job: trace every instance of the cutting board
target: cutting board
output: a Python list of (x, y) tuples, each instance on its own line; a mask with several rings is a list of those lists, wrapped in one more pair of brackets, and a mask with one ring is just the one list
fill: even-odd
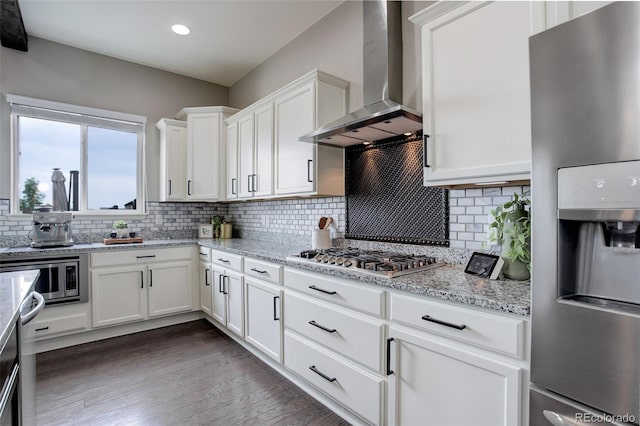
[(142, 243), (144, 238), (140, 237), (135, 237), (133, 238), (103, 238), (103, 242), (105, 245), (122, 244)]

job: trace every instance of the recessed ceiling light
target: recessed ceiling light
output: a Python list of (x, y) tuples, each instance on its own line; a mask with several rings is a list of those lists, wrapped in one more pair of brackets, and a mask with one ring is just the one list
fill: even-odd
[(369, 145), (371, 145), (371, 142), (369, 141), (364, 141), (362, 144), (366, 146)]
[(171, 28), (173, 32), (179, 35), (187, 35), (189, 34), (191, 30), (186, 26), (182, 24), (173, 24)]
[(410, 136), (414, 133), (410, 132), (405, 132), (404, 135), (406, 136)]

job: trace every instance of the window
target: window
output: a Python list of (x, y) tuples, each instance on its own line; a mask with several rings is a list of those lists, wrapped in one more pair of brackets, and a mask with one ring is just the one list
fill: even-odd
[(50, 207), (54, 210), (77, 211), (82, 214), (121, 215), (128, 213), (144, 213), (144, 180), (143, 165), (145, 117), (10, 95), (6, 96), (11, 106), (13, 162), (12, 213), (29, 213), (39, 208)]

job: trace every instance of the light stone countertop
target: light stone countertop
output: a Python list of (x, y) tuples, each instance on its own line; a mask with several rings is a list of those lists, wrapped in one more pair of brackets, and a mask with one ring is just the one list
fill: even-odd
[(12, 331), (13, 326), (20, 315), (20, 305), (25, 298), (32, 290), (34, 282), (40, 271), (32, 271), (21, 271), (0, 273), (0, 349), (3, 348)]
[(276, 242), (246, 239), (213, 240), (209, 239), (184, 239), (182, 240), (151, 240), (139, 244), (105, 245), (100, 243), (78, 244), (71, 247), (50, 249), (14, 248), (0, 249), (0, 259), (6, 262), (7, 258), (25, 256), (58, 255), (76, 252), (93, 252), (109, 250), (123, 250), (178, 246), (198, 244), (202, 246), (311, 271), (406, 292), (518, 315), (526, 316), (530, 315), (530, 283), (507, 280), (489, 280), (465, 274), (462, 266), (449, 265), (431, 270), (393, 278), (382, 277), (359, 273), (354, 270), (332, 268), (313, 263), (301, 263), (285, 259), (309, 248), (308, 244), (286, 244), (282, 242)]

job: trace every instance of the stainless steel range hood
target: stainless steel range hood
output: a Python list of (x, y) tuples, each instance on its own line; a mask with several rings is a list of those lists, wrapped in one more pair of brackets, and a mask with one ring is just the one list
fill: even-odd
[(402, 36), (401, 1), (376, 0), (363, 2), (363, 24), (364, 36), (363, 59), (363, 94), (365, 107), (328, 124), (313, 132), (303, 135), (300, 140), (306, 142), (314, 142), (340, 146), (347, 146), (371, 142), (407, 133), (411, 133), (422, 129), (422, 118), (418, 112), (401, 104), (402, 96)]

